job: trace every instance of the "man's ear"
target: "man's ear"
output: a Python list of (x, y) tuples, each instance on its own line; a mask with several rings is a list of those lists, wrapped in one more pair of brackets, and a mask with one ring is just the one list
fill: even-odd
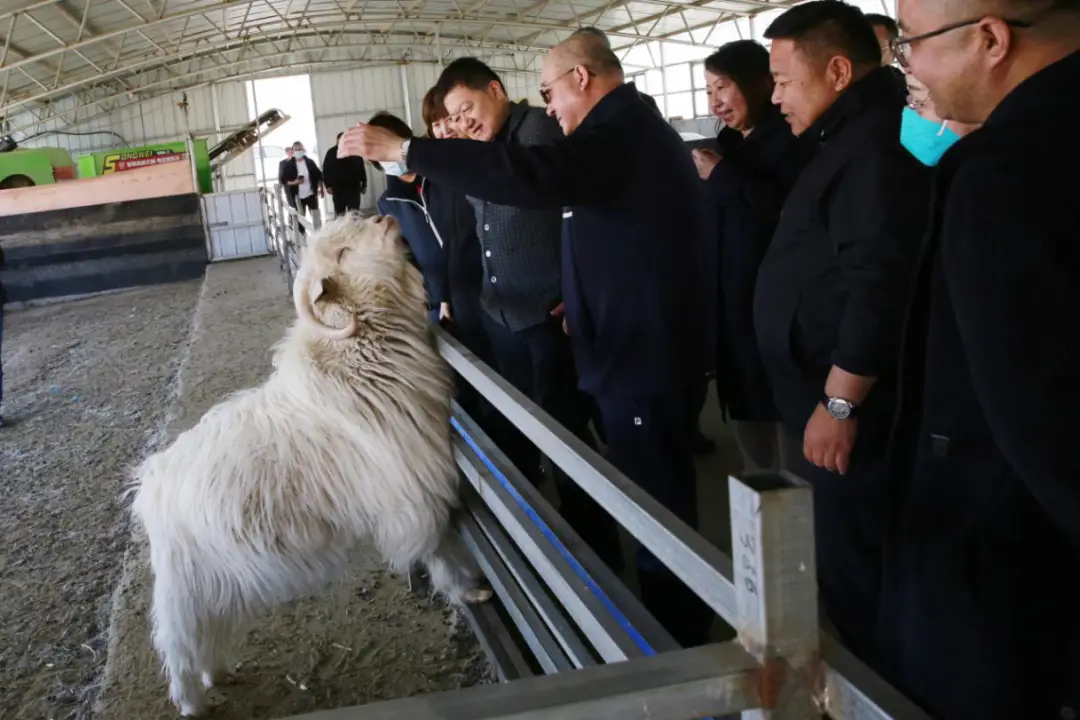
[(844, 91), (852, 84), (854, 77), (854, 72), (853, 65), (850, 59), (841, 55), (834, 55), (829, 60), (826, 69), (826, 75), (827, 81), (834, 91), (839, 93)]

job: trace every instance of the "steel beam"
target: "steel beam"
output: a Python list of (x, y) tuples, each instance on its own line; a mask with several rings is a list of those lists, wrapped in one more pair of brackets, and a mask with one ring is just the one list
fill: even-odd
[(488, 720), (686, 720), (740, 711), (760, 704), (757, 686), (759, 671), (756, 661), (738, 645), (728, 643), (670, 653), (659, 657), (629, 661), (493, 685), (294, 716), (285, 720)]

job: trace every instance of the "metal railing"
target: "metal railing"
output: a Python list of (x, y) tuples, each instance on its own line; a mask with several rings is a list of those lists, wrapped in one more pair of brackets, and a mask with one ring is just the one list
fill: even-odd
[(738, 632), (735, 641), (682, 650), (624, 585), (597, 557), (483, 431), (455, 404), (451, 421), (455, 456), (464, 480), (464, 506), (456, 525), (468, 549), (483, 569), (497, 596), (491, 603), (466, 608), (465, 613), (501, 683), (297, 716), (289, 720), (391, 720), (691, 720), (741, 712), (744, 719), (805, 720), (826, 713), (837, 720), (927, 720), (927, 716), (819, 628), (811, 488), (793, 475), (761, 473), (729, 478), (733, 562), (505, 381), (444, 330), (433, 330), (441, 356), (500, 412)]
[(273, 184), (273, 191), (264, 185), (259, 188), (269, 240), (270, 248), (279, 259), (281, 269), (286, 273), (286, 282), (291, 296), (292, 282), (299, 264), (300, 249), (306, 244), (305, 233), (317, 231), (323, 225), (320, 210), (313, 210), (311, 219), (301, 214), (285, 201), (284, 188), (279, 184)]

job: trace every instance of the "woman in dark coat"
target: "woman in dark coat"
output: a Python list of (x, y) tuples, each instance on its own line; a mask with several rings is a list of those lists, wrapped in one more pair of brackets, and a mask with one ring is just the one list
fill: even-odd
[(724, 125), (717, 138), (719, 152), (703, 149), (694, 150), (695, 164), (715, 198), (719, 220), (719, 300), (716, 380), (721, 407), (734, 424), (735, 435), (747, 470), (789, 467), (789, 458), (801, 456), (801, 447), (783, 432), (766, 370), (759, 354), (753, 320), (753, 297), (758, 270), (777, 224), (786, 195), (799, 170), (797, 142), (783, 116), (771, 102), (774, 84), (769, 70), (769, 52), (756, 41), (742, 40), (726, 44), (704, 62), (711, 111)]

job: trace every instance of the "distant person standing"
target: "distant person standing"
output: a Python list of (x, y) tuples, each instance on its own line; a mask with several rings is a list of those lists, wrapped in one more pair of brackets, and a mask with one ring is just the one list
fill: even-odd
[(324, 190), (322, 173), (315, 161), (307, 157), (302, 143), (298, 141), (293, 144), (293, 157), (287, 160), (282, 175), (283, 183), (286, 187), (288, 192), (292, 194), (294, 201), (291, 205), (296, 208), (300, 215), (307, 215), (307, 210), (311, 210), (314, 218), (319, 211), (319, 198), (324, 196)]
[(283, 188), (286, 201), (289, 206), (295, 208), (295, 199), (292, 192), (285, 179), (285, 169), (293, 158), (293, 148), (290, 146), (285, 149), (286, 158), (279, 162), (278, 177), (278, 182)]
[[(326, 191), (332, 195), (335, 215), (341, 215), (350, 210), (360, 210), (360, 198), (366, 191), (367, 181), (364, 158), (352, 157), (337, 159), (337, 143), (326, 152), (323, 165), (323, 179)], [(343, 133), (339, 132), (336, 138), (339, 142)]]

